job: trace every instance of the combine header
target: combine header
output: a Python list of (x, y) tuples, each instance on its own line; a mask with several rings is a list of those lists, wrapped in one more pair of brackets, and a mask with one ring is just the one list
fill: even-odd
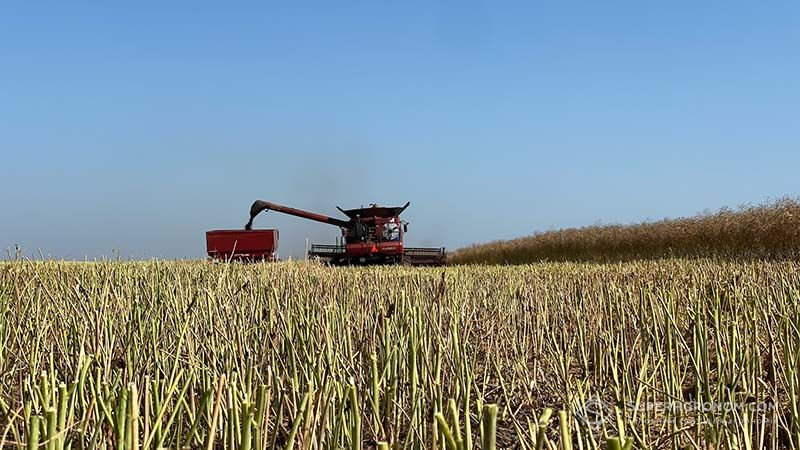
[(339, 227), (342, 234), (336, 245), (312, 245), (307, 255), (337, 265), (405, 264), (414, 265), (444, 265), (446, 261), (445, 248), (431, 248), (405, 247), (403, 241), (404, 235), (408, 229), (408, 223), (400, 219), (400, 214), (409, 206), (410, 202), (401, 207), (382, 207), (374, 204), (369, 207), (346, 210), (337, 207), (348, 219), (340, 219), (260, 200), (256, 200), (250, 208), (250, 218), (245, 228), (251, 230), (253, 220), (260, 212), (271, 210)]

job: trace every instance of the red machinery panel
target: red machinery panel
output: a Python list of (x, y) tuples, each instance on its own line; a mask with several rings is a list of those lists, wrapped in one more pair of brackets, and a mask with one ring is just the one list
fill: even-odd
[(214, 230), (206, 232), (207, 253), (211, 258), (219, 260), (274, 260), (278, 245), (278, 229), (263, 229), (261, 230)]

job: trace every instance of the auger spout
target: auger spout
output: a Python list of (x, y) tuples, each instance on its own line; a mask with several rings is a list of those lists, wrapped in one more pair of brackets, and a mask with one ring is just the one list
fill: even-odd
[(256, 216), (263, 211), (270, 210), (311, 220), (346, 228), (350, 227), (352, 221), (347, 221), (311, 212), (285, 206), (274, 203), (261, 200), (256, 200), (252, 205), (250, 209), (250, 216), (249, 220), (245, 226), (245, 230), (251, 230), (253, 221)]

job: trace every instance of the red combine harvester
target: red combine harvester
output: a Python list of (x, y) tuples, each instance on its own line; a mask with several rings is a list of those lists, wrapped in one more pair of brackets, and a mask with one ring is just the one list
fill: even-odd
[(369, 207), (346, 210), (337, 207), (348, 219), (338, 219), (257, 199), (251, 207), (250, 219), (245, 226), (246, 230), (251, 230), (253, 220), (260, 212), (270, 210), (336, 226), (341, 229), (342, 235), (336, 245), (312, 245), (308, 252), (308, 257), (314, 257), (334, 265), (404, 264), (415, 265), (444, 265), (446, 261), (445, 248), (432, 248), (404, 247), (403, 238), (409, 224), (399, 218), (400, 214), (409, 206), (410, 202), (401, 207), (382, 207), (374, 204)]

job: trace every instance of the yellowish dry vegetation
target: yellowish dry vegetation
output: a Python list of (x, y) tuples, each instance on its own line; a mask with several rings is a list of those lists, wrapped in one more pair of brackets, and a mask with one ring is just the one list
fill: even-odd
[(544, 261), (583, 261), (606, 262), (677, 257), (790, 258), (800, 256), (800, 201), (791, 197), (769, 203), (752, 206), (742, 206), (737, 209), (723, 209), (714, 213), (704, 213), (688, 218), (672, 219), (629, 225), (600, 225), (544, 232), (511, 240), (479, 244), (459, 250), (448, 256), (448, 261), (457, 264), (517, 264)]

